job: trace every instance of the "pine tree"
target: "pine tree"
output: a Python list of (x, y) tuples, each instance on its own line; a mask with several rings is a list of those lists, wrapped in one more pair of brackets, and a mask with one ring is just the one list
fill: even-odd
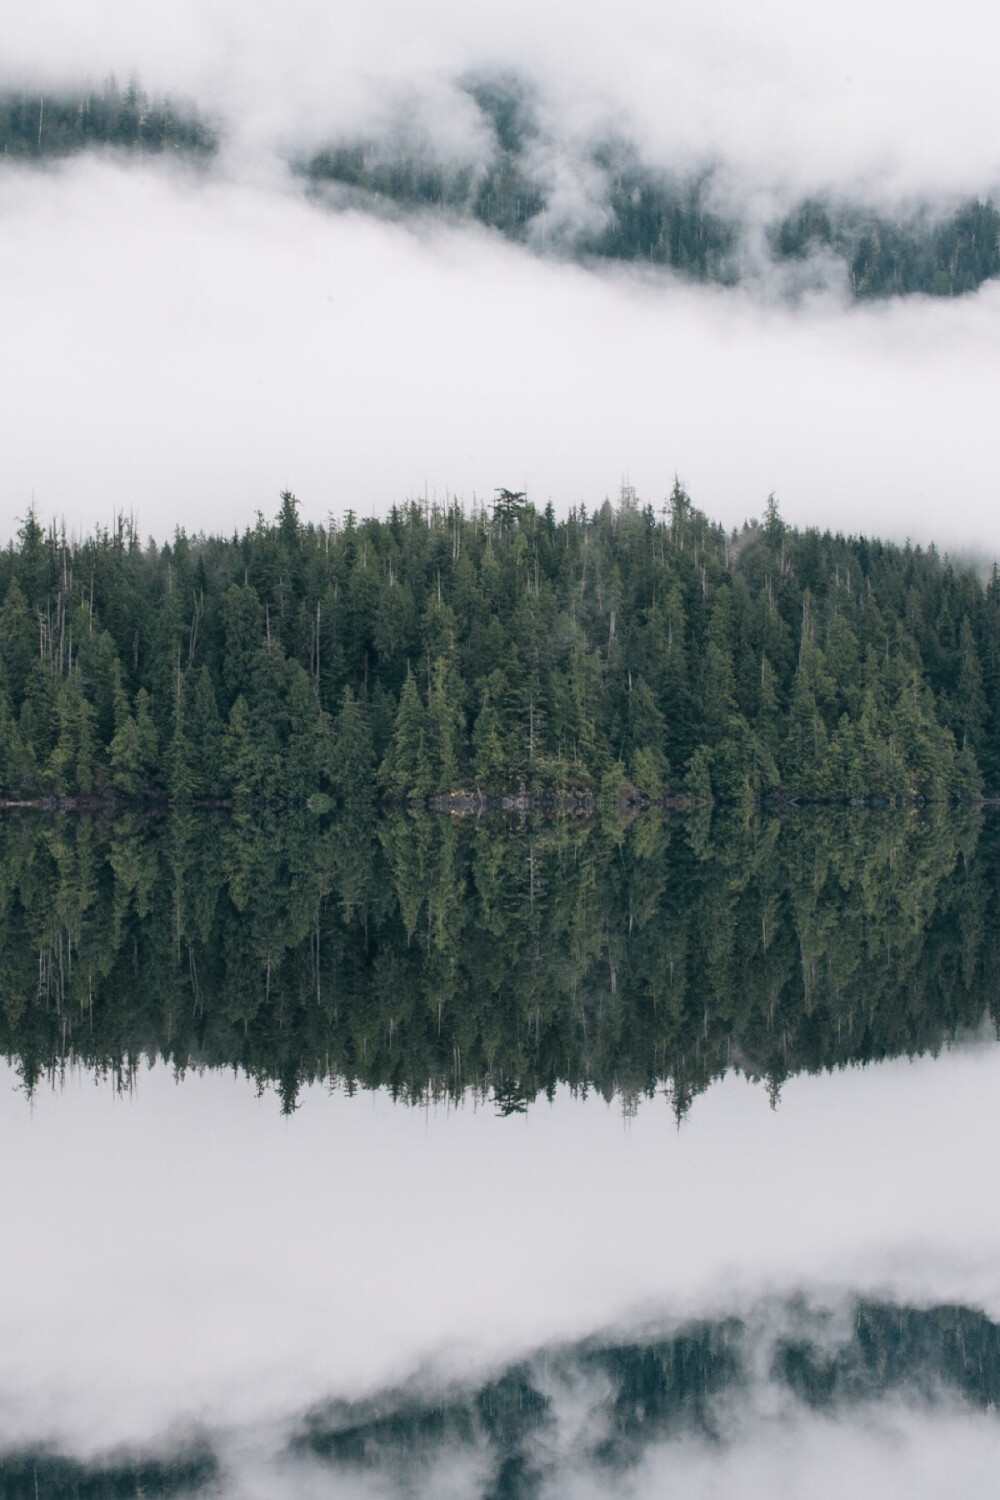
[(157, 737), (150, 711), (150, 699), (145, 689), (141, 688), (136, 696), (134, 714), (129, 708), (124, 689), (120, 684), (116, 699), (116, 727), (110, 750), (112, 777), (115, 788), (126, 796), (133, 797), (152, 789), (157, 763)]
[(252, 731), (250, 715), (245, 698), (240, 693), (232, 706), (223, 739), (224, 788), (232, 794), (235, 811), (245, 815), (255, 799), (259, 796), (261, 784), (261, 770)]
[(404, 684), (396, 717), (391, 747), (380, 769), (380, 779), (388, 794), (404, 798), (418, 798), (427, 796), (434, 788), (433, 775), (428, 749), (428, 725), (427, 712), (420, 698), (413, 674), (409, 673)]
[(333, 780), (337, 792), (348, 812), (367, 814), (373, 806), (375, 790), (375, 753), (370, 721), (365, 704), (357, 699), (349, 687), (345, 687), (335, 725), (334, 740)]

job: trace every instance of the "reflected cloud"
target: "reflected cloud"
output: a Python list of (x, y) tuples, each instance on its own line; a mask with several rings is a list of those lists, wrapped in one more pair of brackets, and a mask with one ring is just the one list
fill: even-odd
[[(312, 1495), (461, 1496), (498, 1500), (560, 1495), (661, 1493), (662, 1483), (696, 1482), (686, 1493), (713, 1492), (725, 1473), (740, 1474), (741, 1494), (771, 1493), (750, 1477), (762, 1463), (775, 1464), (795, 1494), (825, 1481), (817, 1448), (851, 1464), (866, 1449), (869, 1465), (912, 1464), (928, 1441), (946, 1447), (964, 1434), (961, 1464), (980, 1463), (1000, 1442), (994, 1410), (1000, 1383), (1000, 1329), (981, 1314), (961, 1307), (920, 1308), (843, 1300), (826, 1307), (801, 1299), (757, 1304), (748, 1315), (634, 1336), (592, 1338), (576, 1345), (545, 1347), (475, 1383), (444, 1382), (429, 1368), (400, 1388), (383, 1390), (360, 1402), (326, 1403), (278, 1428), (215, 1435), (214, 1443), (155, 1460), (138, 1453), (83, 1462), (30, 1451), (0, 1455), (5, 1483), (19, 1493), (37, 1477), (47, 1493), (114, 1494)], [(869, 1474), (852, 1493), (879, 1494)]]
[[(618, 1392), (626, 1370), (677, 1371), (698, 1431), (727, 1431), (728, 1370), (807, 1411), (833, 1398), (866, 1406), (886, 1389), (934, 1405), (939, 1384), (987, 1410), (996, 1366), (1000, 1244), (991, 1194), (1000, 1058), (994, 1049), (789, 1083), (780, 1111), (736, 1078), (701, 1100), (679, 1134), (666, 1107), (641, 1113), (625, 1129), (617, 1111), (561, 1094), (511, 1121), (477, 1109), (399, 1110), (385, 1095), (346, 1097), (311, 1089), (296, 1115), (283, 1119), (236, 1078), (189, 1075), (180, 1086), (162, 1068), (142, 1073), (129, 1100), (75, 1077), (28, 1108), (9, 1072), (0, 1091), (6, 1292), (0, 1299), (0, 1446), (6, 1452), (45, 1451), (89, 1462), (122, 1447), (161, 1451), (165, 1434), (197, 1424), (220, 1456), (258, 1434), (248, 1465), (279, 1450), (300, 1415), (313, 1410), (315, 1431), (352, 1431), (393, 1447), (377, 1414), (458, 1404), (461, 1424), (476, 1393), (526, 1366), (553, 1378), (541, 1395), (566, 1404), (567, 1417), (538, 1440), (557, 1463), (601, 1382)], [(643, 1423), (605, 1428), (626, 1457)], [(481, 1460), (480, 1417), (468, 1457)]]

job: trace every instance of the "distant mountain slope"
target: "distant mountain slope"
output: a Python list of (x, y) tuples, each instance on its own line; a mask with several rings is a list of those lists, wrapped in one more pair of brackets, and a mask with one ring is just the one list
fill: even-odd
[[(692, 282), (725, 286), (742, 285), (793, 300), (813, 290), (832, 289), (855, 301), (912, 295), (955, 298), (1000, 275), (1000, 213), (988, 195), (881, 207), (827, 187), (791, 200), (771, 193), (767, 210), (754, 206), (754, 194), (719, 160), (673, 169), (648, 159), (637, 144), (618, 132), (569, 138), (555, 127), (531, 85), (513, 75), (463, 80), (458, 93), (473, 106), (473, 124), (460, 148), (444, 149), (417, 118), (404, 117), (375, 134), (341, 134), (305, 151), (273, 145), (314, 198), (328, 206), (396, 216), (436, 215), (457, 224), (482, 225), (539, 253), (590, 264), (625, 263), (672, 271)], [(0, 157), (6, 162), (37, 164), (90, 150), (211, 159), (221, 142), (218, 126), (188, 103), (147, 95), (135, 80), (122, 89), (111, 78), (100, 88), (0, 90)]]
[(380, 138), (336, 140), (296, 165), (315, 189), (342, 188), (341, 201), (375, 211), (440, 213), (484, 225), (540, 251), (586, 261), (632, 262), (670, 269), (693, 281), (726, 285), (772, 281), (786, 296), (824, 285), (839, 285), (856, 300), (907, 295), (958, 296), (1000, 275), (1000, 214), (989, 199), (966, 199), (946, 205), (915, 203), (895, 214), (825, 192), (759, 221), (741, 200), (745, 196), (717, 162), (694, 172), (672, 172), (645, 160), (633, 143), (619, 138), (566, 141), (547, 136), (530, 91), (518, 79), (468, 84), (490, 146), (484, 158), (450, 162), (402, 133)]
[(219, 142), (215, 129), (190, 106), (167, 98), (151, 98), (133, 81), (122, 91), (112, 77), (101, 88), (58, 92), (11, 90), (0, 93), (0, 153), (6, 161), (39, 162), (94, 149), (111, 149), (136, 153), (173, 153), (206, 157), (213, 154)]

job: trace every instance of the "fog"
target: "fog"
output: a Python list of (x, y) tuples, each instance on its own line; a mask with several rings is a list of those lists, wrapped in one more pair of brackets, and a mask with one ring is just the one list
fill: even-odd
[(396, 0), (349, 0), (333, 9), (317, 0), (251, 0), (237, 7), (228, 0), (182, 0), (166, 9), (150, 0), (8, 0), (3, 21), (3, 73), (10, 79), (59, 83), (79, 77), (138, 72), (151, 86), (187, 92), (218, 107), (237, 131), (305, 136), (371, 119), (393, 99), (426, 100), (440, 118), (455, 111), (455, 82), (470, 71), (512, 69), (534, 79), (569, 125), (602, 117), (628, 122), (638, 139), (664, 159), (717, 154), (772, 182), (784, 172), (806, 182), (885, 179), (914, 188), (979, 189), (999, 176), (993, 117), (993, 59), (1000, 39), (1000, 19), (971, 0), (960, 0), (944, 15), (929, 4), (903, 6), (896, 0), (804, 10), (789, 0), (770, 0), (742, 13), (715, 0), (660, 7), (645, 0), (488, 4), (462, 10), (440, 0), (405, 7)]
[(678, 473), (700, 506), (730, 527), (759, 512), (774, 490), (788, 520), (998, 554), (992, 399), (1000, 354), (1000, 292), (849, 308), (833, 281), (790, 306), (766, 280), (743, 292), (693, 288), (666, 274), (625, 268), (602, 273), (538, 258), (478, 227), (389, 222), (310, 204), (288, 161), (328, 139), (401, 129), (467, 160), (483, 153), (482, 126), (462, 81), (509, 70), (534, 90), (554, 184), (553, 221), (594, 211), (573, 145), (611, 129), (668, 168), (721, 161), (720, 189), (758, 206), (827, 186), (877, 203), (987, 191), (1000, 177), (992, 130), (992, 18), (963, 3), (947, 17), (895, 5), (809, 13), (777, 0), (743, 20), (722, 6), (585, 5), (482, 7), (274, 4), (15, 3), (5, 6), (1, 76), (12, 87), (58, 88), (137, 74), (148, 88), (187, 96), (221, 123), (224, 149), (208, 170), (84, 159), (40, 170), (6, 165), (0, 176), (0, 305), (7, 355), (0, 372), (5, 441), (0, 477), (0, 536), (9, 540), (29, 505), (80, 532), (133, 511), (143, 535), (243, 527), (292, 487), (308, 520), (378, 512), (410, 497), (490, 497), (498, 485), (525, 489), (541, 505), (595, 504), (627, 482), (658, 509)]
[(628, 271), (603, 275), (534, 258), (482, 231), (406, 227), (351, 213), (327, 215), (281, 185), (163, 171), (137, 172), (87, 159), (40, 174), (11, 168), (0, 179), (0, 309), (8, 352), (0, 378), (6, 437), (1, 479), (7, 538), (33, 499), (39, 514), (83, 531), (132, 510), (143, 535), (167, 538), (176, 526), (229, 532), (275, 510), (280, 489), (294, 488), (309, 519), (385, 510), (410, 496), (490, 496), (497, 485), (526, 489), (539, 505), (596, 504), (626, 481), (659, 510), (678, 472), (701, 507), (731, 527), (760, 512), (773, 489), (789, 521), (1000, 551), (992, 393), (1000, 343), (1000, 291), (992, 287), (956, 302), (901, 302), (846, 311), (828, 299), (806, 308), (768, 307), (739, 292), (698, 290)]
[[(886, 1403), (833, 1419), (801, 1412), (748, 1410), (745, 1424), (734, 1424), (722, 1442), (693, 1437), (651, 1443), (641, 1463), (621, 1474), (581, 1457), (579, 1449), (543, 1454), (539, 1486), (529, 1490), (546, 1500), (596, 1500), (604, 1496), (648, 1500), (676, 1494), (698, 1500), (762, 1500), (787, 1495), (800, 1500), (837, 1500), (846, 1493), (868, 1500), (937, 1500), (949, 1494), (992, 1494), (1000, 1445), (995, 1418), (958, 1410), (928, 1412), (896, 1403)], [(323, 1464), (277, 1462), (272, 1469), (237, 1459), (221, 1492), (263, 1500), (334, 1495), (350, 1500), (389, 1500), (397, 1495), (442, 1500), (495, 1495), (500, 1491), (482, 1454), (444, 1445), (431, 1461), (411, 1460), (399, 1472), (368, 1472), (361, 1466), (331, 1473)], [(575, 1435), (573, 1417), (585, 1424), (607, 1417), (600, 1409), (583, 1406), (574, 1413), (560, 1412), (568, 1427), (558, 1436), (569, 1445), (577, 1435), (594, 1436), (587, 1424)]]
[(665, 1100), (624, 1121), (618, 1107), (561, 1095), (515, 1119), (472, 1108), (423, 1111), (394, 1106), (384, 1094), (347, 1097), (311, 1088), (294, 1117), (281, 1117), (275, 1099), (228, 1075), (190, 1075), (178, 1086), (162, 1066), (141, 1075), (131, 1097), (77, 1075), (27, 1101), (6, 1068), (0, 1098), (3, 1284), (0, 1290), (0, 1448), (45, 1441), (81, 1455), (159, 1439), (192, 1426), (226, 1434), (288, 1422), (319, 1400), (358, 1400), (420, 1376), (422, 1393), (443, 1381), (472, 1380), (546, 1345), (674, 1326), (685, 1318), (749, 1312), (764, 1298), (804, 1295), (823, 1304), (849, 1293), (925, 1306), (956, 1302), (1000, 1316), (1000, 1229), (992, 1183), (1000, 1127), (1000, 1050), (987, 1044), (928, 1060), (790, 1081), (775, 1112), (762, 1091), (733, 1076), (696, 1101), (680, 1131)]

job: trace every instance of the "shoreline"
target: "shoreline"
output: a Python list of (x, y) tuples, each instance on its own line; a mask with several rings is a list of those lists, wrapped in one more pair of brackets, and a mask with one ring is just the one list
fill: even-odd
[[(411, 799), (374, 799), (370, 810), (376, 814), (407, 811), (424, 811), (460, 817), (474, 817), (501, 812), (560, 814), (591, 817), (613, 809), (625, 817), (648, 811), (690, 813), (706, 809), (738, 807), (739, 803), (717, 800), (708, 802), (686, 794), (668, 794), (655, 798), (632, 792), (608, 800), (595, 793), (493, 793), (459, 791)], [(234, 798), (195, 799), (185, 804), (174, 803), (162, 794), (151, 793), (137, 797), (101, 796), (49, 796), (33, 798), (0, 798), (0, 812), (90, 813), (101, 815), (132, 811), (160, 817), (179, 810), (191, 812), (234, 812)], [(915, 811), (933, 807), (968, 808), (1000, 808), (1000, 796), (936, 801), (922, 797), (895, 799), (874, 795), (864, 798), (809, 799), (772, 795), (757, 802), (755, 811), (774, 814), (809, 808), (863, 809), (873, 811), (905, 808)], [(301, 810), (320, 818), (349, 810), (325, 797), (322, 807), (305, 803)], [(271, 811), (289, 811), (287, 802), (271, 804)]]

